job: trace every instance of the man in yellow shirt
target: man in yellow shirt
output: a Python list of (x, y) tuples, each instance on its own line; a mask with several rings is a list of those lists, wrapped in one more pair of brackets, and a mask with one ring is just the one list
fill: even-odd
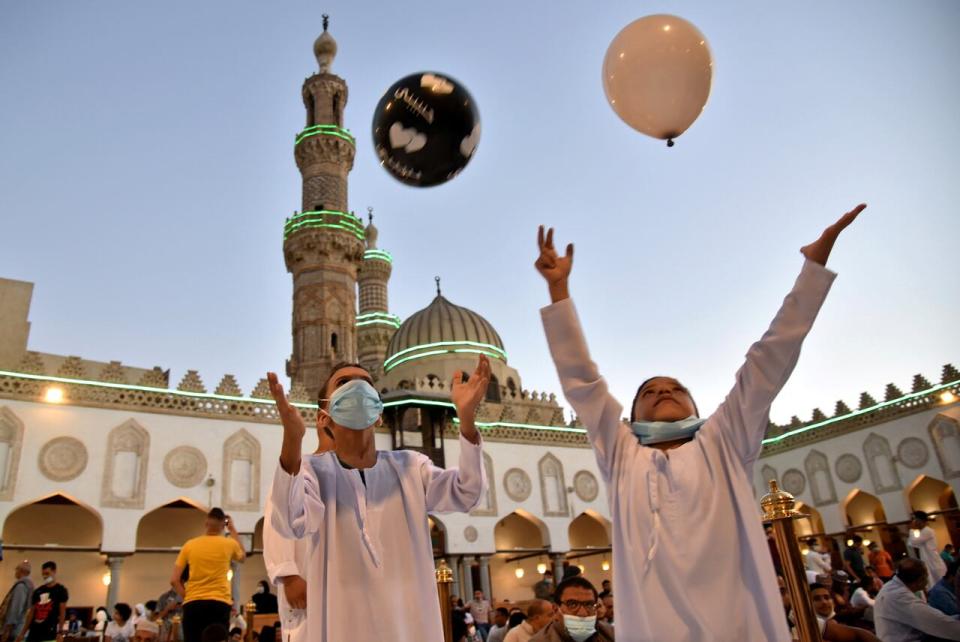
[[(171, 585), (178, 594), (184, 598), (183, 609), (183, 628), (184, 642), (200, 642), (204, 629), (212, 624), (219, 624), (226, 628), (229, 622), (232, 604), (231, 586), (228, 575), (232, 561), (243, 561), (245, 557), (236, 528), (231, 519), (219, 508), (215, 507), (208, 513), (205, 524), (206, 534), (188, 540), (181, 549), (173, 570)], [(189, 566), (189, 575), (185, 586), (181, 579), (184, 571)], [(230, 530), (230, 537), (224, 537), (224, 526)]]

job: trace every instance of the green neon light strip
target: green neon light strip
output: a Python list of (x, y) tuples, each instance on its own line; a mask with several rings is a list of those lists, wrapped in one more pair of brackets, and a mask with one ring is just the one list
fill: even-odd
[[(495, 352), (495, 358), (506, 361), (507, 354), (499, 347), (489, 344), (467, 341), (448, 341), (417, 345), (403, 350), (393, 355), (385, 361), (384, 366), (387, 370), (393, 361), (405, 354), (418, 350), (444, 346), (467, 346), (477, 348), (484, 348)], [(436, 351), (429, 354), (438, 354)], [(416, 355), (420, 357), (426, 355)], [(449, 351), (441, 351), (440, 353), (445, 352)]]
[(375, 318), (380, 319), (386, 319), (399, 322), (400, 318), (396, 315), (385, 312), (369, 312), (356, 315), (356, 321), (361, 321)]
[(392, 263), (392, 255), (388, 252), (384, 250), (374, 249), (368, 250), (364, 253), (364, 260), (383, 260), (389, 263)]
[(381, 325), (385, 325), (396, 329), (400, 327), (400, 324), (387, 320), (379, 319), (375, 319), (366, 321), (356, 322), (356, 327), (361, 327), (378, 324)]
[[(212, 393), (201, 393), (128, 384), (77, 379), (43, 375), (38, 375), (0, 370), (0, 376), (7, 376), (24, 379), (57, 383), (102, 387), (107, 388), (158, 393), (176, 396), (201, 399), (215, 399), (233, 402), (246, 402), (269, 405), (276, 405), (272, 399), (263, 399), (248, 397), (239, 397), (223, 395)], [(317, 409), (317, 404), (297, 402), (289, 402), (294, 406), (306, 409)]]
[(304, 129), (295, 137), (295, 146), (307, 138), (319, 135), (335, 136), (344, 140), (355, 146), (355, 139), (347, 129), (330, 124), (319, 124)]
[(292, 233), (304, 228), (327, 228), (340, 229), (351, 233), (362, 241), (365, 237), (362, 223), (355, 215), (345, 212), (329, 210), (321, 210), (317, 211), (307, 211), (296, 214), (286, 221), (284, 227), (284, 239), (288, 238)]
[(848, 414), (829, 419), (792, 430), (776, 437), (765, 439), (762, 442), (763, 445), (774, 444), (790, 437), (840, 421), (879, 410), (901, 402), (935, 393), (952, 387), (960, 385), (960, 379), (954, 381), (934, 386), (926, 390), (909, 394), (893, 400), (879, 403), (861, 410), (854, 411)]
[[(565, 432), (585, 434), (587, 430), (580, 428), (574, 428), (506, 422), (475, 422), (476, 427), (487, 428), (505, 427), (558, 432)], [(408, 400), (404, 400), (385, 402), (383, 407), (394, 407), (404, 405), (425, 405), (450, 408), (455, 410), (455, 404), (448, 402), (420, 399), (412, 399)], [(455, 417), (452, 422), (460, 424), (460, 419)]]
[(399, 360), (395, 361), (388, 366), (384, 365), (384, 372), (388, 372), (403, 363), (416, 360), (430, 356), (454, 353), (464, 353), (483, 354), (495, 359), (503, 359), (500, 355), (489, 351), (474, 349), (459, 349), (451, 350), (439, 350), (431, 351), (409, 356)]

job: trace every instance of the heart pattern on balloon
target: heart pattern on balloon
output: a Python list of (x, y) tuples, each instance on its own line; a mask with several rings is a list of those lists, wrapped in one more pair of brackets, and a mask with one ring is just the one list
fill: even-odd
[(431, 73), (421, 75), (421, 88), (429, 88), (433, 93), (444, 95), (452, 93), (454, 89), (454, 85), (445, 78)]
[(471, 157), (479, 141), (480, 133), (480, 125), (478, 121), (474, 127), (470, 134), (462, 139), (460, 146), (460, 152), (464, 157), (469, 158)]
[(404, 128), (400, 122), (394, 122), (389, 129), (389, 138), (391, 146), (395, 149), (402, 147), (406, 152), (411, 153), (421, 150), (426, 145), (427, 137), (424, 133), (418, 131), (414, 128)]

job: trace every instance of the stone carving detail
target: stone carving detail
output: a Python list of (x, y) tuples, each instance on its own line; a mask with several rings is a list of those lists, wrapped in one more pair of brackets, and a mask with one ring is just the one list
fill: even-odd
[(154, 366), (151, 370), (146, 372), (141, 378), (139, 385), (147, 387), (162, 388), (167, 388), (168, 384), (168, 374), (161, 370), (160, 366)]
[(67, 378), (82, 379), (86, 377), (86, 370), (80, 357), (76, 356), (68, 356), (58, 370), (56, 376)]
[(165, 456), (163, 465), (166, 478), (173, 485), (182, 488), (191, 488), (202, 482), (207, 472), (207, 462), (202, 452), (197, 448), (185, 445), (174, 448)]
[(517, 502), (525, 501), (529, 497), (532, 490), (532, 483), (529, 476), (524, 470), (517, 468), (511, 468), (505, 473), (503, 481), (504, 488), (508, 496), (513, 500)]
[(887, 439), (873, 432), (865, 441), (863, 447), (864, 455), (876, 493), (882, 493), (902, 489), (902, 485), (897, 467), (892, 454), (891, 448)]
[(862, 463), (855, 455), (848, 453), (840, 456), (835, 463), (835, 470), (838, 477), (843, 482), (852, 484), (858, 481), (862, 474)]
[(960, 477), (960, 423), (955, 419), (946, 415), (938, 414), (928, 427), (943, 474), (946, 479)]
[(215, 394), (226, 396), (242, 397), (243, 394), (233, 374), (225, 374), (215, 390)]
[(301, 382), (295, 381), (291, 386), (289, 394), (289, 400), (293, 402), (306, 403), (316, 403), (316, 400), (311, 398), (307, 389)]
[(40, 375), (45, 374), (45, 369), (42, 357), (36, 351), (28, 351), (20, 362), (17, 368), (19, 372), (31, 374), (36, 374)]
[(483, 458), (484, 468), (487, 484), (487, 490), (479, 506), (469, 514), (476, 516), (493, 516), (497, 515), (496, 485), (492, 481), (496, 479), (495, 474), (493, 461), (491, 457), (487, 452), (483, 452)]
[(836, 490), (827, 457), (822, 452), (812, 449), (805, 459), (804, 464), (815, 506), (833, 504), (837, 502)]
[(12, 501), (18, 477), (19, 465), (21, 454), (24, 426), (22, 422), (13, 412), (3, 406), (0, 410), (0, 501)]
[(576, 473), (574, 477), (573, 484), (576, 494), (582, 501), (591, 502), (595, 500), (598, 494), (599, 486), (596, 478), (590, 471), (582, 470)]
[(464, 537), (466, 541), (471, 543), (476, 541), (478, 538), (478, 533), (477, 529), (473, 526), (467, 526), (464, 530)]
[(565, 479), (562, 464), (555, 456), (548, 452), (538, 463), (538, 468), (543, 512), (544, 516), (569, 516)]
[(926, 465), (929, 459), (929, 449), (924, 441), (916, 437), (909, 437), (902, 440), (898, 446), (897, 451), (897, 458), (901, 464), (912, 469), (921, 468)]
[(112, 430), (109, 435), (106, 453), (106, 464), (101, 489), (101, 505), (105, 507), (122, 508), (143, 508), (144, 504), (147, 476), (150, 437), (148, 432), (135, 420), (131, 419)]
[(177, 387), (177, 390), (188, 392), (205, 393), (206, 390), (200, 377), (197, 370), (188, 370)]
[(265, 378), (261, 378), (251, 393), (251, 397), (257, 399), (273, 399), (269, 388), (269, 381)]
[(97, 376), (97, 380), (106, 382), (119, 383), (125, 383), (124, 371), (120, 361), (110, 361), (107, 365), (103, 367)]
[(235, 510), (260, 510), (260, 472), (261, 448), (258, 440), (246, 430), (242, 429), (233, 435), (224, 443), (223, 454), (223, 490), (222, 501), (224, 509)]
[(88, 459), (87, 449), (82, 442), (75, 438), (64, 436), (55, 438), (49, 441), (41, 448), (38, 458), (38, 466), (43, 475), (52, 481), (61, 482), (69, 481), (76, 478), (85, 470)]
[(789, 469), (784, 474), (782, 480), (782, 488), (796, 497), (804, 492), (806, 485), (806, 479), (801, 471), (797, 469)]

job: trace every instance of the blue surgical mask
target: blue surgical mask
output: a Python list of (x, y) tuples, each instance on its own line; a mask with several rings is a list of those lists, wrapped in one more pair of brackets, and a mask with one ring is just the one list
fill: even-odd
[(573, 615), (563, 614), (564, 626), (571, 637), (577, 642), (582, 642), (592, 636), (596, 631), (596, 615), (583, 617)]
[(671, 422), (647, 422), (641, 421), (632, 423), (631, 427), (634, 433), (639, 438), (642, 445), (650, 445), (669, 441), (692, 438), (707, 420), (692, 416), (682, 420)]
[(325, 411), (338, 425), (355, 430), (365, 430), (375, 423), (382, 413), (383, 405), (378, 393), (367, 381), (360, 379), (354, 379), (341, 386), (332, 394), (328, 404), (329, 410)]

